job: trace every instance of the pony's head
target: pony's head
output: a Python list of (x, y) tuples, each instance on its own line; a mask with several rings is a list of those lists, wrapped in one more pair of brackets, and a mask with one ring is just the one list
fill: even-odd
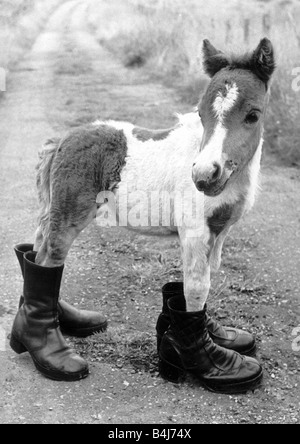
[(204, 40), (204, 64), (205, 72), (211, 77), (211, 81), (198, 107), (204, 130), (200, 151), (193, 166), (193, 179), (197, 188), (209, 196), (217, 196), (224, 190), (228, 182), (238, 175), (250, 162), (259, 146), (263, 135), (263, 127), (265, 114), (269, 96), (269, 83), (275, 68), (274, 52), (271, 42), (265, 38), (252, 53), (239, 57), (229, 57), (214, 47), (208, 40)]

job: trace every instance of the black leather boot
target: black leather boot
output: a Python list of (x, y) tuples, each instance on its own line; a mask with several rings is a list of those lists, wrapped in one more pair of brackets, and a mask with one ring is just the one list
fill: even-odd
[(184, 299), (184, 286), (183, 282), (170, 282), (165, 285), (162, 289), (163, 300), (163, 304), (162, 311), (159, 316), (156, 327), (157, 337), (157, 346), (158, 354), (160, 348), (161, 342), (164, 334), (168, 329), (170, 325), (171, 320), (170, 319), (170, 315), (168, 305), (168, 301), (170, 298), (177, 297)]
[(17, 315), (12, 329), (10, 345), (15, 352), (19, 354), (29, 352), (37, 369), (46, 377), (58, 381), (75, 381), (80, 380), (88, 376), (89, 372), (88, 363), (68, 347), (61, 333), (59, 326), (57, 305), (59, 297), (59, 291), (64, 267), (52, 268), (41, 267), (35, 264), (36, 253), (30, 252), (24, 255), (24, 302)]
[[(256, 344), (254, 336), (241, 330), (222, 326), (221, 324), (212, 318), (206, 312), (206, 326), (211, 337), (214, 342), (221, 347), (236, 351), (244, 355), (251, 356), (255, 355), (256, 349)], [(160, 347), (161, 341), (164, 334), (167, 330), (170, 324), (170, 316), (168, 306), (168, 300), (171, 298), (176, 296), (184, 299), (184, 290), (182, 282), (176, 282), (172, 283), (169, 283), (164, 286), (162, 290), (163, 298), (163, 309), (158, 319), (156, 330), (157, 330), (157, 339), (158, 353)]]
[(169, 298), (168, 305), (171, 323), (169, 329), (164, 335), (161, 344), (159, 355), (160, 374), (165, 379), (177, 383), (184, 379), (187, 373), (191, 373), (198, 381), (211, 391), (227, 394), (234, 394), (245, 393), (258, 387), (263, 377), (262, 367), (255, 359), (243, 356), (234, 351), (223, 348), (215, 344), (209, 334), (206, 324), (206, 310), (199, 312), (186, 312), (185, 300), (180, 297)]
[[(94, 334), (105, 331), (107, 328), (108, 323), (104, 316), (99, 313), (90, 311), (76, 309), (64, 301), (60, 300), (58, 304), (58, 311), (60, 326), (62, 333), (66, 335), (85, 338)], [(24, 268), (23, 259), (26, 252), (32, 251), (34, 247), (33, 244), (23, 244), (15, 247), (15, 252), (19, 261), (22, 273), (24, 278)], [(20, 297), (19, 309), (21, 307), (24, 301), (23, 296)]]

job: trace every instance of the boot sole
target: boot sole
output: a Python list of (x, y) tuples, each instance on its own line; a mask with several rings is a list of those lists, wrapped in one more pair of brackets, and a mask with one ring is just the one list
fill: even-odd
[(61, 331), (63, 335), (73, 337), (82, 338), (86, 338), (93, 335), (98, 333), (102, 333), (106, 331), (108, 327), (108, 323), (106, 320), (106, 322), (98, 326), (92, 328), (80, 329), (73, 329), (65, 327), (64, 329), (63, 325), (61, 325), (60, 326)]
[(261, 386), (263, 378), (263, 370), (257, 376), (250, 380), (235, 384), (225, 385), (224, 386), (208, 385), (206, 381), (202, 381), (203, 386), (207, 388), (210, 391), (216, 393), (230, 395), (247, 394), (248, 392), (253, 391), (257, 389)]
[[(250, 380), (237, 383), (227, 384), (220, 384), (212, 383), (210, 384), (205, 380), (198, 377), (197, 378), (201, 385), (210, 391), (215, 393), (232, 395), (235, 394), (245, 394), (258, 388), (261, 384), (263, 377), (263, 369), (260, 373)], [(162, 378), (170, 382), (177, 384), (184, 382), (188, 373), (193, 375), (193, 371), (187, 371), (172, 364), (160, 358), (159, 361), (159, 371)]]
[[(88, 377), (89, 375), (89, 370), (88, 368), (81, 372), (75, 373), (63, 373), (46, 368), (39, 364), (29, 351), (29, 353), (35, 366), (40, 373), (47, 378), (55, 381), (68, 382), (72, 382), (79, 381)], [(27, 348), (12, 334), (10, 341), (10, 346), (14, 352), (20, 355), (28, 352)]]

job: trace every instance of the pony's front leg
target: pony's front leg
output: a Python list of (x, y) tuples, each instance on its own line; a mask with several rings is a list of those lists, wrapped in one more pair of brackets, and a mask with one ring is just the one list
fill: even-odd
[(211, 248), (209, 244), (209, 238), (195, 229), (180, 228), (179, 233), (181, 243), (183, 264), (184, 280), (184, 292), (187, 304), (187, 311), (193, 312), (205, 309), (204, 308), (209, 294), (211, 283), (211, 276), (209, 260), (209, 255)]
[(45, 226), (46, 227), (39, 227), (36, 234), (35, 247), (37, 252), (36, 263), (39, 265), (50, 268), (57, 267), (64, 265), (66, 259), (69, 251), (74, 241), (78, 236), (92, 221), (95, 217), (97, 212), (97, 205), (93, 203), (89, 206), (84, 202), (81, 208), (76, 208), (78, 211), (71, 212), (66, 222), (66, 216), (63, 212), (63, 205), (60, 206), (58, 202), (54, 202), (51, 211), (51, 222), (49, 217)]
[(213, 238), (212, 248), (210, 252), (209, 259), (210, 266), (212, 272), (216, 272), (219, 271), (221, 265), (222, 257), (222, 252), (224, 243), (226, 238), (230, 232), (231, 230), (231, 226), (227, 226), (224, 230), (216, 239)]

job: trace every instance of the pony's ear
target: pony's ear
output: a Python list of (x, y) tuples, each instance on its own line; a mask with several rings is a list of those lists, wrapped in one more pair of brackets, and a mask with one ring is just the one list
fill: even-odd
[(211, 44), (209, 40), (204, 40), (203, 45), (203, 62), (204, 70), (210, 77), (214, 77), (214, 75), (222, 69), (228, 66), (230, 62), (222, 51), (218, 50)]
[(270, 80), (275, 70), (276, 65), (273, 46), (270, 40), (266, 38), (263, 38), (256, 49), (253, 54), (252, 62), (254, 66), (255, 71), (257, 75), (261, 80), (267, 84)]

